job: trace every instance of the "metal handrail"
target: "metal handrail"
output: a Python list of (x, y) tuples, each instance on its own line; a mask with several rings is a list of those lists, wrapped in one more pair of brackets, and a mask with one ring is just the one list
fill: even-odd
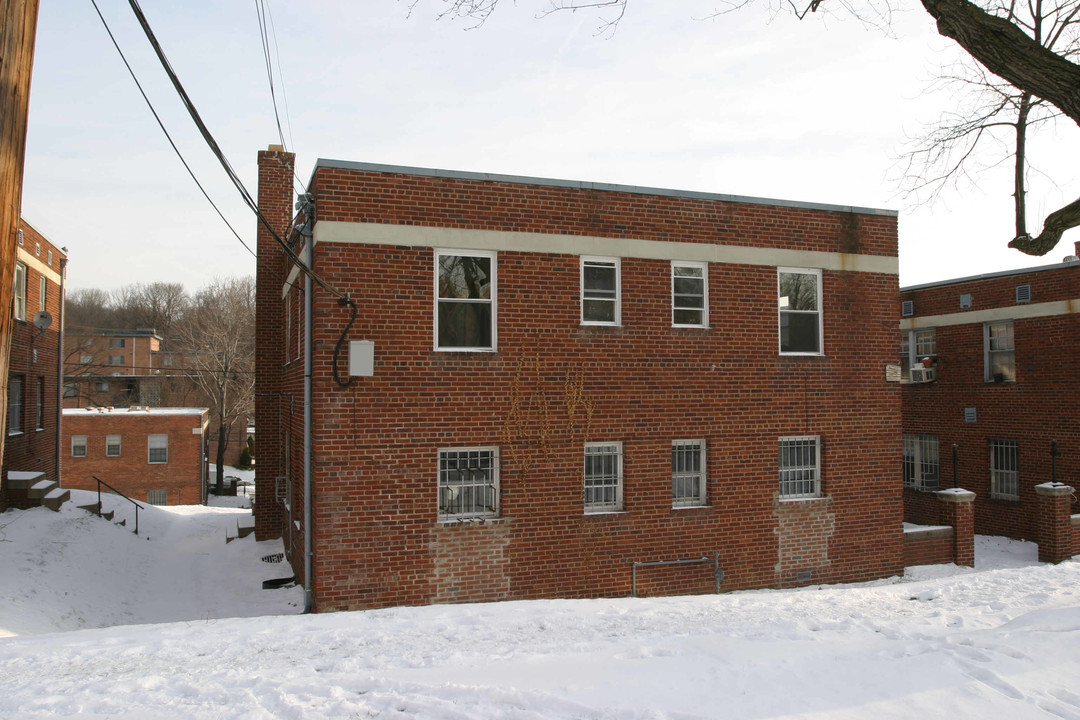
[(134, 534), (138, 535), (138, 511), (145, 508), (129, 497), (106, 482), (94, 476), (92, 476), (97, 482), (97, 492), (98, 496), (97, 511), (100, 517), (102, 511), (101, 490), (102, 485), (108, 488), (114, 493), (127, 500), (135, 506), (135, 525)]

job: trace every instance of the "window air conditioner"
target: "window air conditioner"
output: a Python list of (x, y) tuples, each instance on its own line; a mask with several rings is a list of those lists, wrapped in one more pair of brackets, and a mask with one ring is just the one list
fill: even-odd
[(936, 368), (918, 367), (911, 368), (911, 383), (925, 383), (934, 381), (936, 378)]

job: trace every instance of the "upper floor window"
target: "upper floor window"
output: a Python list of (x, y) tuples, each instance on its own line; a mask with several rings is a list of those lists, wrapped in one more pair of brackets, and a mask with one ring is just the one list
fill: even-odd
[(109, 348), (125, 348), (125, 338), (111, 338), (109, 342)]
[(120, 355), (109, 355), (109, 365), (120, 365), (124, 364), (125, 360), (124, 356)]
[(51, 250), (47, 251), (47, 265), (51, 267), (53, 263), (53, 253)]
[(781, 499), (816, 497), (820, 495), (820, 455), (819, 450), (820, 440), (819, 436), (798, 436), (796, 437), (782, 437), (779, 441), (779, 491)]
[(585, 444), (584, 473), (584, 506), (586, 514), (619, 511), (623, 509), (623, 466), (622, 443), (589, 443)]
[(47, 306), (47, 280), (43, 275), (39, 279), (39, 311), (45, 311)]
[(18, 434), (23, 432), (23, 391), (24, 377), (21, 375), (10, 375), (8, 389), (8, 416), (7, 420), (8, 430), (8, 434)]
[(37, 378), (36, 389), (36, 430), (44, 430), (45, 424), (45, 378), (40, 376)]
[(672, 272), (672, 325), (679, 327), (706, 327), (708, 323), (708, 299), (707, 295), (708, 273), (708, 264), (702, 263), (680, 262), (676, 261), (671, 264)]
[(71, 453), (72, 457), (87, 457), (87, 435), (73, 435), (71, 438)]
[(111, 457), (117, 457), (121, 456), (122, 442), (121, 434), (108, 434), (106, 437), (106, 456)]
[(617, 325), (621, 324), (620, 258), (586, 257), (582, 256), (581, 261), (581, 323), (596, 325)]
[(936, 328), (922, 328), (902, 332), (900, 360), (903, 381), (912, 381), (911, 369), (922, 367), (926, 358), (931, 358), (931, 367), (936, 360)]
[(148, 463), (153, 464), (163, 464), (168, 462), (168, 434), (150, 434), (148, 437)]
[(1015, 358), (1013, 325), (1012, 321), (984, 323), (984, 379), (989, 382), (1015, 381)]
[(14, 318), (18, 320), (26, 320), (26, 289), (27, 269), (25, 263), (17, 262), (15, 268), (13, 295), (13, 308)]
[(497, 517), (499, 512), (499, 450), (494, 447), (476, 448), (452, 448), (439, 450), (438, 509), (440, 520)]
[(780, 354), (809, 355), (821, 355), (823, 346), (821, 314), (822, 298), (821, 287), (822, 271), (815, 269), (778, 268), (778, 293)]
[(1018, 452), (1018, 442), (1015, 440), (989, 439), (990, 467), (990, 493), (992, 498), (1019, 500)]
[(904, 486), (920, 490), (937, 490), (940, 484), (939, 451), (939, 440), (937, 436), (926, 435), (904, 434), (903, 439), (903, 472)]
[(490, 351), (496, 349), (496, 254), (492, 252), (439, 250), (435, 252), (435, 288), (436, 294), (435, 331), (435, 349), (457, 351)]
[(705, 463), (705, 442), (701, 440), (678, 440), (672, 442), (672, 479), (673, 507), (703, 506), (706, 501)]

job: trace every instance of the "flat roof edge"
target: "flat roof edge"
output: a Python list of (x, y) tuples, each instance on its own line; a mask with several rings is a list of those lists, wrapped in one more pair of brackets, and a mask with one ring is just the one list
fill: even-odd
[(1080, 261), (1069, 261), (1046, 265), (987, 273), (914, 285), (899, 288), (900, 292), (906, 292), (964, 283), (1037, 272), (1080, 266)]
[(466, 180), (500, 182), (580, 189), (641, 194), (804, 209), (862, 214), (891, 217), (898, 217), (898, 210), (860, 207), (735, 195), (616, 184), (465, 171), (447, 170), (318, 158), (312, 172), (312, 179), (319, 168), (328, 168), (413, 175)]

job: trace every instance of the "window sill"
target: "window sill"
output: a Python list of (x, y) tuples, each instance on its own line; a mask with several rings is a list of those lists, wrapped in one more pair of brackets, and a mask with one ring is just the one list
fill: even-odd
[(448, 526), (473, 525), (479, 524), (482, 525), (488, 523), (501, 521), (505, 518), (501, 516), (469, 517), (440, 517), (437, 521), (437, 525)]
[(497, 353), (497, 348), (450, 348), (436, 347), (432, 350), (437, 353), (479, 353), (492, 354)]
[(580, 327), (601, 328), (607, 327), (614, 328), (623, 327), (622, 322), (598, 322), (580, 321)]
[(17, 436), (25, 434), (24, 433), (24, 432), (20, 430), (15, 430), (13, 431), (9, 431), (8, 434), (9, 437)]
[(825, 353), (821, 352), (782, 352), (778, 352), (780, 357), (825, 357)]
[(817, 495), (819, 496), (805, 497), (780, 497), (778, 502), (785, 503), (793, 503), (806, 502), (823, 501), (828, 500), (830, 496), (824, 495)]
[(586, 510), (582, 515), (586, 517), (601, 516), (608, 516), (629, 514), (627, 510), (596, 510), (592, 511)]
[(705, 509), (710, 509), (713, 507), (708, 504), (699, 504), (697, 505), (690, 505), (672, 506), (672, 511), (700, 510)]

